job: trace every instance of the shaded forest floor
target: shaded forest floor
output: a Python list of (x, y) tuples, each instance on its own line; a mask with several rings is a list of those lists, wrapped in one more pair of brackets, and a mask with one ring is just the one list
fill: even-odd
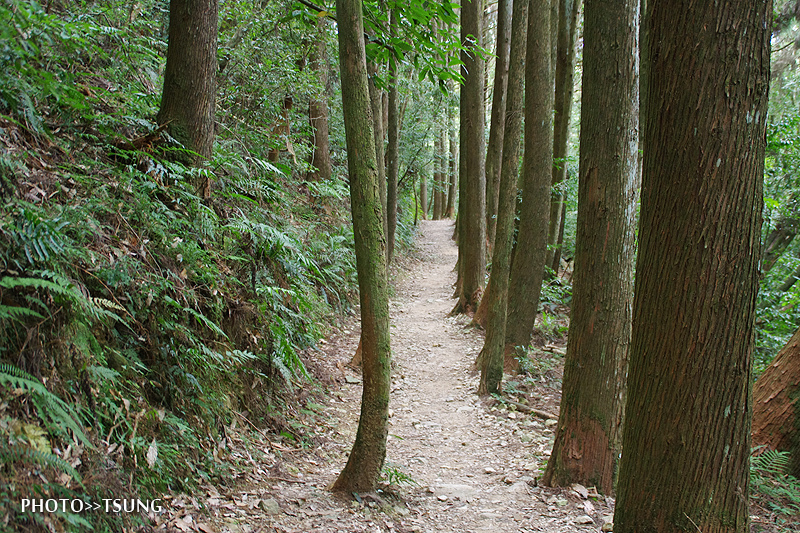
[[(517, 411), (513, 405), (477, 398), (478, 376), (471, 367), (483, 343), (482, 332), (469, 326), (469, 317), (450, 317), (457, 250), (452, 240), (452, 221), (423, 221), (415, 257), (401, 266), (391, 303), (393, 368), (389, 438), (385, 486), (375, 494), (335, 495), (326, 490), (343, 467), (355, 435), (360, 404), (360, 376), (347, 366), (359, 341), (357, 318), (334, 331), (311, 356), (310, 365), (321, 378), (326, 390), (304, 413), (301, 424), (308, 437), (294, 445), (267, 435), (259, 442), (244, 442), (234, 426), (229, 431), (230, 454), (239, 458), (241, 469), (226, 487), (206, 485), (199, 494), (173, 496), (167, 500), (168, 512), (161, 516), (159, 529), (228, 533), (289, 532), (458, 532), (533, 531), (566, 532), (610, 530), (614, 501), (584, 486), (556, 489), (536, 486), (552, 447), (554, 420)], [(558, 414), (563, 343), (535, 351), (533, 366), (526, 378), (517, 377), (505, 383), (507, 397), (542, 411)], [(783, 531), (753, 506), (753, 531)]]

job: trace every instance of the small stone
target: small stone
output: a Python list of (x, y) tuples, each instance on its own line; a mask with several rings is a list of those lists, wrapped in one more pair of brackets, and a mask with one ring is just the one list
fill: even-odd
[(270, 498), (270, 499), (260, 501), (258, 507), (264, 511), (270, 514), (275, 515), (281, 514), (281, 509), (278, 503), (275, 499)]
[(483, 471), (487, 474), (492, 474), (497, 472), (495, 468), (491, 467), (486, 467)]
[(508, 414), (508, 418), (512, 419), (516, 419), (517, 418), (517, 414), (515, 412), (511, 412)]
[(576, 483), (571, 486), (572, 490), (579, 496), (583, 499), (587, 499), (589, 495), (588, 490), (583, 485)]
[(439, 501), (440, 501), (444, 502), (448, 500), (448, 496), (443, 494), (442, 494), (437, 497)]
[(547, 427), (551, 427), (557, 424), (557, 420), (551, 419), (549, 419), (545, 421), (545, 426)]
[(575, 519), (575, 523), (578, 524), (593, 524), (594, 522), (592, 518), (590, 516), (586, 515), (580, 515)]
[(605, 522), (601, 528), (602, 533), (603, 532), (607, 532), (608, 533), (613, 532), (613, 523), (611, 522)]
[(568, 500), (564, 499), (557, 499), (555, 503), (556, 503), (556, 505), (560, 507), (564, 507), (568, 505)]

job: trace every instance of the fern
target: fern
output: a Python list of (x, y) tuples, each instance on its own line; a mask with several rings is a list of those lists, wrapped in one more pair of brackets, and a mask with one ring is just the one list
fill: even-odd
[(44, 318), (41, 314), (31, 309), (23, 307), (0, 305), (0, 320), (9, 319), (20, 323), (24, 323), (24, 318), (28, 318), (30, 317), (42, 319)]
[[(751, 457), (751, 472), (755, 472), (759, 474), (768, 473), (766, 474), (782, 475), (786, 473), (789, 467), (790, 461), (790, 457), (788, 453), (771, 449), (767, 449), (759, 454)], [(760, 451), (764, 447), (760, 447), (755, 450)]]
[(9, 364), (0, 363), (0, 383), (8, 385), (14, 388), (27, 390), (32, 395), (40, 417), (44, 419), (43, 414), (57, 427), (65, 427), (71, 430), (75, 436), (88, 447), (93, 447), (78, 421), (78, 417), (73, 408), (51, 392), (31, 375)]
[(50, 467), (67, 474), (80, 483), (82, 479), (79, 473), (68, 463), (63, 459), (51, 453), (33, 449), (25, 446), (17, 445), (0, 444), (0, 463), (16, 462), (23, 461), (36, 464), (45, 467)]

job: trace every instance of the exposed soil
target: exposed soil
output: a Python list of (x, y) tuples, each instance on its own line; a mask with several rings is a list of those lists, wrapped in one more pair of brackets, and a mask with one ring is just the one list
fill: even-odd
[[(374, 494), (336, 495), (326, 490), (343, 467), (354, 439), (360, 405), (360, 375), (346, 366), (358, 345), (357, 319), (331, 334), (312, 355), (315, 365), (327, 372), (330, 379), (324, 399), (306, 417), (308, 439), (298, 447), (265, 435), (263, 441), (244, 447), (231, 430), (230, 453), (241, 459), (242, 471), (230, 488), (207, 486), (202, 494), (169, 498), (168, 511), (160, 518), (160, 529), (230, 533), (283, 532), (542, 532), (558, 533), (609, 530), (613, 512), (613, 499), (597, 495), (592, 486), (557, 489), (536, 486), (552, 447), (554, 421), (481, 399), (476, 394), (478, 378), (472, 366), (483, 344), (483, 334), (464, 316), (450, 317), (457, 250), (451, 238), (452, 221), (423, 221), (416, 258), (401, 267), (391, 303), (393, 370), (387, 468), (389, 484)], [(515, 399), (537, 410), (557, 414), (560, 397), (560, 356), (564, 345), (549, 345), (536, 352), (533, 374), (505, 386)]]

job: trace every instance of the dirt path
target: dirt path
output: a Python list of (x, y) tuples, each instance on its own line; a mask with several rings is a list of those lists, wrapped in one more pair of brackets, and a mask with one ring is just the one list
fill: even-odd
[[(264, 442), (264, 458), (248, 457), (252, 465), (231, 490), (208, 487), (205, 494), (177, 502), (186, 512), (174, 514), (167, 522), (178, 529), (243, 533), (263, 531), (294, 532), (466, 532), (599, 531), (612, 512), (606, 499), (587, 497), (584, 488), (556, 490), (535, 486), (553, 442), (552, 423), (513, 411), (489, 407), (476, 396), (478, 377), (470, 369), (482, 345), (482, 334), (467, 326), (468, 317), (447, 317), (455, 302), (451, 297), (457, 251), (452, 239), (452, 221), (424, 221), (418, 243), (420, 259), (401, 275), (389, 308), (392, 321), (393, 379), (387, 464), (391, 482), (410, 478), (418, 485), (396, 484), (374, 495), (360, 495), (360, 503), (349, 496), (333, 495), (326, 490), (343, 466), (355, 435), (361, 390), (357, 374), (344, 369), (358, 343), (357, 327), (346, 328), (323, 343), (325, 361), (338, 376), (328, 402), (314, 417), (315, 447), (288, 451), (285, 445)], [(204, 518), (193, 508), (206, 506), (212, 516)]]

